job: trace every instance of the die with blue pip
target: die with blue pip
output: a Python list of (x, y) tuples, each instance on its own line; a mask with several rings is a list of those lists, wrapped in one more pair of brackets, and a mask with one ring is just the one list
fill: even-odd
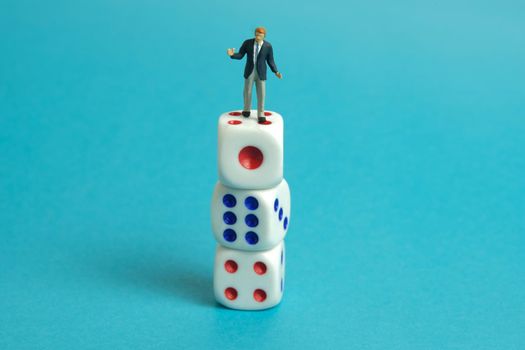
[(218, 120), (218, 166), (219, 180), (216, 184), (212, 197), (211, 210), (212, 232), (217, 243), (214, 267), (214, 294), (217, 301), (228, 308), (243, 310), (258, 310), (270, 308), (280, 303), (284, 292), (285, 268), (285, 238), (290, 226), (291, 214), (290, 192), (288, 184), (283, 176), (283, 135), (284, 125), (282, 116), (272, 111), (265, 111), (265, 121), (261, 123), (258, 118), (244, 117), (241, 110), (223, 113)]

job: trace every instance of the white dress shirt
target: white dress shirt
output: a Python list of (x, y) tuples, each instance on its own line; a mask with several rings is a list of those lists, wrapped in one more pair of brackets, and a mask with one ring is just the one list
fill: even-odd
[(253, 57), (254, 64), (256, 64), (257, 56), (261, 49), (264, 42), (265, 41), (261, 41), (261, 43), (259, 45), (259, 51), (257, 51), (257, 42), (255, 39), (254, 44), (253, 50), (254, 54), (254, 59)]

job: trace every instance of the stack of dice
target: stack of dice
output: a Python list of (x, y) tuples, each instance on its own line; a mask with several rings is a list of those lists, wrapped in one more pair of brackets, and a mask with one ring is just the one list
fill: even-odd
[(218, 126), (218, 154), (219, 180), (215, 187), (211, 207), (212, 229), (217, 243), (214, 271), (214, 293), (218, 302), (229, 308), (247, 310), (258, 310), (273, 307), (281, 301), (284, 287), (285, 261), (285, 253), (284, 238), (287, 232), (290, 220), (290, 193), (288, 185), (283, 176), (283, 118), (276, 112), (265, 112), (266, 122), (258, 123), (256, 118), (243, 118), (240, 112), (231, 112), (220, 115)]

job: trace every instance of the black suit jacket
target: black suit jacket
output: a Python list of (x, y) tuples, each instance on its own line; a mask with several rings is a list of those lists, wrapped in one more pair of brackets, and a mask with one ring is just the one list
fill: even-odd
[[(266, 61), (274, 73), (278, 72), (277, 68), (274, 61), (273, 54), (273, 49), (271, 45), (268, 41), (263, 41), (263, 44), (259, 51), (257, 58), (257, 72), (261, 80), (266, 80)], [(231, 56), (229, 56), (233, 59), (237, 59), (239, 60), (243, 58), (246, 53), (248, 55), (245, 68), (244, 74), (244, 78), (248, 78), (252, 72), (254, 68), (253, 55), (255, 39), (249, 39), (244, 41), (241, 47), (238, 52)]]

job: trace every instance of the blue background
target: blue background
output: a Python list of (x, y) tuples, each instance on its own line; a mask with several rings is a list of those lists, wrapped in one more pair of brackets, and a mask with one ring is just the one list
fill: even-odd
[[(409, 349), (525, 349), (525, 5), (519, 1), (220, 1), (44, 1), (3, 0), (0, 4), (0, 349), (296, 348)], [(244, 62), (229, 60), (225, 48), (240, 46), (257, 25), (266, 25), (283, 81), (270, 74), (267, 84), (267, 108), (281, 112), (285, 119), (285, 175), (292, 189), (293, 209), (287, 244), (287, 285), (282, 305), (266, 312), (233, 312), (215, 305), (212, 293), (212, 269), (215, 245), (210, 228), (209, 204), (216, 179), (216, 123), (220, 113), (241, 108)]]

